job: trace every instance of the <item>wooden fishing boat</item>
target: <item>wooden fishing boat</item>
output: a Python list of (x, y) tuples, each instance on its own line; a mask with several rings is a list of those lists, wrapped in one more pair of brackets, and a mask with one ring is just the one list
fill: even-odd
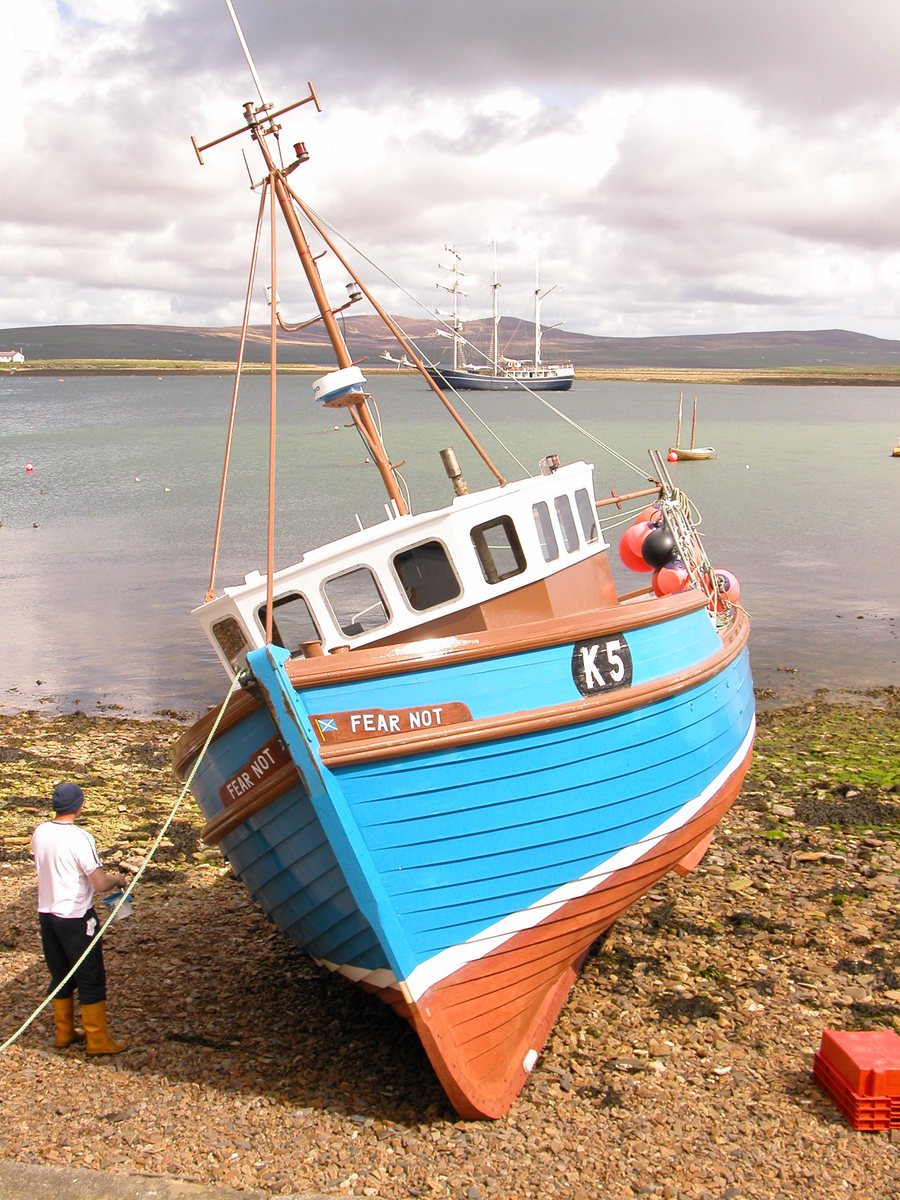
[(699, 447), (695, 445), (695, 440), (697, 416), (697, 397), (694, 398), (690, 446), (686, 448), (681, 446), (683, 392), (679, 398), (678, 416), (675, 447), (669, 447), (668, 458), (669, 462), (682, 461), (700, 461), (716, 457), (716, 450), (712, 447)]
[[(432, 511), (411, 512), (375, 421), (362, 372), (350, 359), (308, 239), (314, 237), (351, 270), (330, 232), (290, 185), (288, 175), (308, 157), (302, 142), (285, 168), (271, 147), (285, 113), (318, 100), (314, 91), (282, 110), (267, 103), (245, 46), (261, 102), (245, 105), (243, 127), (195, 149), (201, 162), (208, 147), (247, 134), (263, 158), (254, 264), (262, 226), (282, 216), (335, 353), (335, 368), (313, 384), (315, 400), (352, 421), (387, 489), (386, 517), (276, 569), (272, 515), (275, 451), (271, 438), (267, 567), (220, 591), (215, 586), (224, 474), (209, 590), (197, 616), (233, 686), (225, 700), (185, 733), (175, 751), (175, 772), (187, 780), (207, 820), (203, 838), (220, 848), (256, 902), (286, 935), (322, 966), (380, 997), (412, 1023), (450, 1101), (464, 1118), (501, 1117), (525, 1084), (589, 948), (628, 906), (668, 871), (687, 872), (699, 863), (748, 768), (755, 728), (746, 614), (731, 603), (695, 532), (696, 515), (657, 451), (636, 492), (596, 499), (592, 464), (545, 456), (535, 476), (506, 480), (433, 380), (429, 384), (489, 479), (470, 491), (451, 448), (442, 452), (449, 503)], [(601, 515), (624, 516), (642, 537), (641, 570), (677, 558), (679, 583), (618, 593)], [(351, 275), (350, 294), (366, 295), (425, 379), (427, 366), (359, 277)], [(270, 403), (275, 428), (277, 316), (273, 305)], [(273, 249), (270, 294), (277, 295)]]
[(900, 439), (899, 437), (895, 445), (892, 449), (891, 454), (892, 457), (900, 457)]

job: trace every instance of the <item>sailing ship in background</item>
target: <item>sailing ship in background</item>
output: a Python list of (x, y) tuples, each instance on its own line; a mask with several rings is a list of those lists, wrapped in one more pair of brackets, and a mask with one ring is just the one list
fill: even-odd
[[(249, 893), (281, 930), (320, 965), (380, 997), (411, 1022), (451, 1102), (463, 1117), (502, 1117), (523, 1088), (590, 947), (618, 916), (669, 870), (686, 873), (699, 863), (749, 766), (755, 725), (746, 613), (729, 599), (696, 531), (697, 515), (657, 450), (635, 491), (596, 499), (592, 464), (545, 455), (535, 474), (507, 480), (435, 381), (423, 359), (349, 263), (337, 239), (291, 186), (288, 176), (309, 158), (301, 141), (285, 167), (278, 152), (279, 119), (304, 104), (319, 106), (315, 91), (282, 109), (267, 104), (241, 35), (260, 101), (245, 104), (241, 128), (195, 148), (201, 163), (208, 148), (248, 134), (262, 156), (261, 196), (242, 326), (246, 337), (261, 231), (281, 214), (335, 356), (335, 368), (313, 383), (313, 400), (351, 420), (383, 482), (388, 504), (374, 524), (355, 523), (348, 503), (348, 534), (276, 569), (274, 527), (278, 300), (271, 313), (270, 447), (267, 565), (220, 591), (215, 578), (232, 435), (227, 441), (209, 587), (196, 615), (232, 685), (223, 702), (187, 730), (176, 747), (175, 764), (207, 818), (203, 839), (220, 847)], [(444, 407), (486, 483), (470, 490), (452, 447), (440, 452), (452, 495), (441, 508), (414, 513), (373, 412), (363, 373), (350, 355), (318, 271), (319, 243), (349, 272), (351, 298), (365, 296)], [(615, 531), (622, 560), (654, 583), (621, 595), (614, 584), (607, 533)], [(243, 353), (239, 351), (229, 429), (233, 428)], [(270, 288), (277, 298), (274, 244)]]
[(681, 441), (683, 410), (683, 392), (679, 397), (676, 439), (675, 446), (668, 449), (668, 461), (672, 462), (681, 461), (697, 461), (710, 459), (716, 457), (717, 451), (712, 446), (701, 447), (695, 446), (695, 441), (697, 417), (697, 397), (694, 398), (690, 445), (686, 448), (681, 446)]
[(428, 372), (438, 384), (456, 390), (516, 390), (523, 386), (533, 391), (566, 391), (573, 386), (575, 372), (571, 363), (546, 364), (541, 359), (541, 302), (557, 285), (542, 292), (537, 269), (534, 294), (534, 329), (533, 360), (529, 362), (509, 358), (501, 352), (499, 342), (500, 311), (499, 306), (500, 284), (497, 273), (495, 252), (491, 289), (492, 305), (490, 348), (486, 360), (481, 363), (466, 362), (464, 356), (477, 351), (464, 336), (464, 327), (459, 315), (460, 279), (460, 257), (455, 248), (446, 245), (445, 250), (453, 256), (452, 283), (445, 288), (453, 298), (452, 324), (450, 330), (438, 329), (435, 334), (449, 339), (452, 347), (450, 365), (428, 364)]

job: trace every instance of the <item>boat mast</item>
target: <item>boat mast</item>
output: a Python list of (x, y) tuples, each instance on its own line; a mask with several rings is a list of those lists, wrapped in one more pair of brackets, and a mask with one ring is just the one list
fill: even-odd
[(693, 412), (690, 447), (692, 449), (694, 448), (695, 440), (695, 435), (697, 416), (697, 398), (695, 395), (693, 403)]
[[(285, 176), (309, 158), (302, 142), (295, 145), (296, 160), (286, 168), (277, 167), (266, 140), (269, 136), (277, 136), (281, 129), (275, 118), (311, 101), (321, 111), (314, 87), (308, 82), (309, 94), (301, 100), (276, 111), (264, 100), (260, 83), (230, 0), (225, 0), (260, 97), (259, 107), (248, 101), (243, 107), (246, 126), (200, 146), (192, 139), (199, 162), (203, 164), (202, 152), (247, 131), (260, 149), (267, 171), (267, 185), (271, 187), (296, 250), (340, 369), (354, 365), (323, 284), (317, 264), (298, 218)], [(348, 404), (347, 409), (381, 475), (388, 496), (402, 516), (408, 511), (392, 466), (364, 395), (359, 392), (359, 399)], [(273, 288), (272, 304), (274, 308), (275, 296)]]
[(534, 316), (534, 346), (533, 363), (535, 369), (539, 368), (541, 363), (540, 353), (541, 343), (540, 308), (541, 298), (539, 276), (539, 260), (536, 256), (535, 271)]
[(393, 318), (384, 309), (352, 267), (313, 211), (309, 209), (295, 192), (288, 188), (290, 194), (296, 205), (358, 286), (378, 315), (397, 340), (416, 369), (477, 452), (500, 486), (505, 486), (506, 481), (477, 439), (451, 403), (443, 390), (439, 387), (409, 340)]
[[(269, 188), (280, 207), (318, 308), (321, 319), (331, 341), (340, 369), (354, 366), (335, 317), (348, 305), (332, 309), (298, 216), (299, 211), (347, 271), (409, 356), (413, 363), (484, 462), (500, 486), (505, 486), (506, 480), (445, 394), (437, 385), (395, 321), (385, 312), (359, 278), (314, 214), (287, 182), (287, 176), (309, 158), (303, 143), (294, 144), (296, 159), (284, 169), (276, 166), (265, 140), (270, 135), (277, 136), (281, 128), (275, 119), (311, 101), (321, 111), (317, 96), (311, 83), (306, 97), (274, 112), (271, 105), (263, 99), (262, 89), (230, 0), (225, 0), (260, 97), (260, 106), (255, 109), (252, 101), (244, 104), (245, 126), (199, 146), (195, 138), (191, 138), (199, 163), (203, 164), (203, 151), (247, 132), (259, 146), (269, 174), (262, 182), (263, 200)], [(347, 408), (377, 467), (398, 515), (407, 515), (409, 510), (396, 480), (394, 466), (390, 461), (364, 395), (360, 393), (347, 397)], [(271, 287), (273, 315), (272, 334), (271, 411), (274, 425), (276, 291), (274, 260)], [(455, 317), (455, 336), (463, 341), (461, 323)], [(271, 622), (271, 598), (269, 599), (267, 624)], [(460, 271), (456, 266), (457, 290)], [(270, 512), (270, 542), (273, 517)], [(261, 225), (263, 208), (261, 203), (259, 221)], [(274, 471), (274, 456), (269, 474)]]
[(540, 291), (539, 272), (539, 261), (536, 257), (536, 277), (534, 299), (534, 367), (539, 368), (541, 364), (541, 339), (542, 335), (541, 322), (541, 301), (560, 285), (555, 284), (544, 292)]
[[(335, 353), (339, 368), (350, 367), (353, 363), (320, 276), (317, 264), (298, 219), (287, 188), (284, 172), (276, 166), (264, 140), (266, 134), (273, 131), (257, 125), (260, 135), (255, 134), (269, 170), (276, 197), (314, 298)], [(348, 411), (361, 434), (381, 475), (389, 498), (395, 502), (399, 513), (406, 514), (407, 508), (388, 457), (365, 398), (348, 406)]]
[(682, 420), (683, 400), (683, 392), (680, 392), (679, 401), (675, 449), (680, 449), (681, 439)]
[(493, 242), (492, 316), (492, 329), (490, 355), (494, 375), (499, 374), (499, 292), (501, 285), (498, 279), (497, 268), (496, 242)]
[(454, 260), (451, 269), (453, 280), (452, 285), (437, 284), (453, 296), (452, 355), (452, 370), (457, 370), (460, 364), (459, 347), (462, 341), (463, 328), (459, 315), (459, 298), (461, 294), (460, 283), (461, 272), (459, 267), (460, 261), (460, 256), (456, 248), (445, 244), (444, 250), (452, 255)]

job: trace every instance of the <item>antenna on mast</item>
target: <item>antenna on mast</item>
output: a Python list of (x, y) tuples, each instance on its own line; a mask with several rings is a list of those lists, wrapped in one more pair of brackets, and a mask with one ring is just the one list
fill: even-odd
[(231, 0), (224, 0), (242, 49), (262, 106), (266, 107), (267, 103), (263, 94), (262, 87), (252, 58)]

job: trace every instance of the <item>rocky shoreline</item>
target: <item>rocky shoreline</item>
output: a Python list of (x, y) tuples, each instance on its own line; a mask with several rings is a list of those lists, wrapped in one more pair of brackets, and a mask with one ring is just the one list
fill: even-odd
[[(838, 366), (820, 367), (811, 365), (775, 368), (745, 367), (721, 368), (707, 367), (576, 366), (576, 376), (579, 381), (752, 386), (829, 386), (876, 387), (897, 386), (900, 381), (900, 366)], [(153, 376), (186, 375), (231, 375), (235, 371), (232, 361), (114, 360), (85, 360), (73, 359), (30, 363), (14, 367), (0, 368), (0, 376), (68, 376), (120, 375)], [(329, 367), (323, 363), (300, 363), (282, 362), (277, 366), (280, 374), (321, 374)], [(243, 364), (244, 374), (269, 374), (268, 361)], [(396, 375), (397, 368), (367, 364), (366, 375)], [(412, 369), (402, 368), (402, 375), (413, 375)]]
[[(202, 820), (188, 797), (136, 890), (134, 915), (109, 930), (110, 1024), (131, 1042), (123, 1056), (87, 1061), (80, 1050), (53, 1051), (45, 1012), (4, 1055), (0, 1160), (169, 1177), (241, 1189), (348, 1196), (623, 1200), (640, 1195), (674, 1200), (881, 1199), (900, 1192), (899, 1133), (855, 1133), (809, 1078), (822, 1029), (900, 1028), (900, 689), (881, 689), (838, 705), (819, 699), (761, 712), (756, 757), (741, 798), (695, 874), (667, 878), (633, 908), (591, 956), (524, 1091), (505, 1120), (470, 1124), (455, 1118), (412, 1031), (386, 1007), (317, 970), (264, 921), (218, 856), (198, 842)], [(14, 1031), (43, 998), (46, 980), (37, 937), (28, 839), (55, 781), (76, 778), (89, 796), (85, 817), (106, 863), (139, 862), (178, 798), (168, 760), (180, 723), (26, 713), (0, 717), (0, 1042)]]

